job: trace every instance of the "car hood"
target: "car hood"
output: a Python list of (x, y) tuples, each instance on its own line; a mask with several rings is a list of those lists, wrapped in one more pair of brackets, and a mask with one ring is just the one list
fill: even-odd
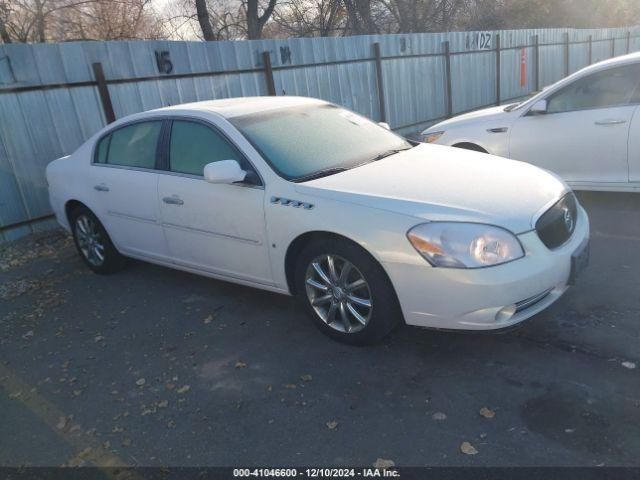
[(337, 174), (296, 185), (296, 190), (303, 194), (366, 206), (412, 216), (431, 221), (443, 220), (487, 223), (507, 228), (516, 234), (534, 229), (535, 218), (545, 207), (549, 207), (570, 189), (552, 173), (525, 163), (485, 154), (444, 146), (423, 144), (410, 150)]
[(450, 119), (441, 122), (432, 126), (425, 130), (425, 132), (430, 131), (446, 130), (449, 127), (456, 126), (463, 124), (499, 120), (505, 120), (513, 116), (512, 112), (505, 112), (504, 108), (507, 106), (502, 106), (492, 107), (456, 116)]

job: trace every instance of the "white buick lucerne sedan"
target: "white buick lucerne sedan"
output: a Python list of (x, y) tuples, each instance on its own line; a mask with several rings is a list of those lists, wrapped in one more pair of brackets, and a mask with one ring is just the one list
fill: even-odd
[(443, 329), (489, 330), (512, 326), (544, 309), (562, 295), (588, 260), (589, 221), (567, 185), (553, 174), (528, 164), (447, 147), (412, 143), (362, 116), (321, 100), (290, 97), (255, 97), (180, 105), (132, 115), (107, 126), (69, 156), (53, 161), (47, 168), (51, 204), (59, 222), (72, 232), (78, 251), (90, 269), (98, 273), (114, 272), (121, 267), (126, 256), (194, 273), (299, 297), (320, 329), (332, 337), (355, 345), (378, 341), (400, 323)]
[(455, 117), (428, 128), (421, 134), (427, 142), (460, 147), (489, 153), (527, 162), (550, 170), (560, 175), (568, 184), (577, 189), (619, 191), (640, 191), (640, 52), (594, 64), (560, 81), (523, 103), (486, 109)]

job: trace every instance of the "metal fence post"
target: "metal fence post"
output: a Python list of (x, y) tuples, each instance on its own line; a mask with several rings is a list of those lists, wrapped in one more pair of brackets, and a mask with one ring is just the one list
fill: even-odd
[(267, 90), (269, 96), (276, 96), (275, 84), (274, 80), (272, 67), (270, 57), (270, 52), (264, 50), (263, 54), (264, 71)]
[(569, 62), (569, 33), (565, 31), (564, 38), (564, 57), (565, 73), (565, 77), (569, 76), (570, 67)]
[(534, 35), (533, 40), (534, 38), (535, 63), (536, 62), (534, 91), (538, 92), (540, 89), (540, 56), (539, 39), (538, 35)]
[(501, 101), (501, 43), (500, 36), (498, 33), (496, 36), (496, 97), (496, 105), (500, 105)]
[(379, 106), (380, 122), (386, 122), (386, 110), (384, 93), (384, 89), (382, 69), (382, 61), (380, 45), (377, 41), (373, 45), (374, 49), (376, 68), (377, 89)]
[(612, 37), (611, 40), (610, 51), (610, 55), (611, 57), (615, 57), (615, 37)]
[(452, 97), (452, 92), (451, 69), (451, 65), (450, 44), (448, 40), (442, 43), (444, 47), (445, 65), (445, 71), (446, 93), (446, 114), (447, 118), (451, 118), (453, 114)]
[(590, 65), (593, 63), (592, 56), (592, 45), (593, 47), (592, 39), (592, 35), (589, 35), (588, 38), (588, 65)]
[(116, 119), (112, 103), (108, 89), (102, 65), (99, 61), (92, 64), (93, 73), (96, 80), (101, 101), (107, 124), (113, 123)]
[(626, 41), (626, 53), (629, 54), (630, 52), (630, 46), (631, 32), (629, 31), (627, 32)]

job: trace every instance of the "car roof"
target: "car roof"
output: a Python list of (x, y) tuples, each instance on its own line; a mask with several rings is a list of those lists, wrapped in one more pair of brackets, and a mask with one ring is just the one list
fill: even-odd
[(608, 68), (614, 66), (635, 63), (640, 61), (640, 52), (635, 52), (630, 54), (619, 56), (604, 60), (588, 66), (577, 72), (582, 74), (596, 71)]
[(272, 110), (308, 105), (326, 104), (322, 100), (304, 97), (286, 96), (257, 96), (255, 97), (242, 97), (189, 103), (176, 105), (153, 110), (155, 112), (164, 112), (169, 113), (177, 111), (190, 111), (211, 112), (229, 118)]

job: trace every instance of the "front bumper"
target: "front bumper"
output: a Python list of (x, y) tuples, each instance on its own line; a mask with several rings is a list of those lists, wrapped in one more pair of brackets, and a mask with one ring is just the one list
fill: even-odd
[(575, 231), (567, 243), (551, 251), (544, 245), (534, 230), (518, 235), (525, 251), (525, 257), (499, 266), (479, 269), (455, 269), (431, 267), (428, 263), (383, 263), (395, 289), (407, 324), (430, 328), (468, 330), (492, 330), (510, 327), (538, 313), (553, 303), (567, 290), (571, 269), (571, 256), (589, 236), (589, 223), (587, 214), (580, 206)]

